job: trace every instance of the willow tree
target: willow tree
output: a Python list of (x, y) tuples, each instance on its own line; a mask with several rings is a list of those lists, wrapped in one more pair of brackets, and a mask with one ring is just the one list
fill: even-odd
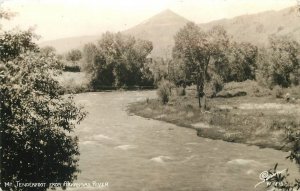
[(151, 52), (153, 48), (152, 42), (144, 40), (137, 39), (131, 36), (125, 35), (120, 33), (116, 33), (106, 32), (98, 42), (97, 46), (91, 44), (85, 46), (84, 54), (84, 58), (89, 55), (93, 58), (86, 60), (86, 67), (91, 75), (92, 80), (90, 85), (95, 89), (99, 89), (107, 87), (115, 87), (117, 88), (135, 86), (146, 86), (153, 85), (153, 78), (151, 72), (147, 67), (146, 63), (147, 57)]
[(299, 56), (300, 50), (300, 45), (297, 41), (292, 38), (288, 36), (269, 36), (269, 45), (266, 49), (262, 49), (259, 54), (258, 61), (258, 69), (257, 73), (258, 79), (261, 83), (270, 87), (277, 85), (284, 87), (288, 87), (292, 85), (299, 85), (300, 81), (299, 74), (300, 76), (300, 60)]
[(208, 71), (209, 65), (216, 65), (221, 63), (228, 58), (226, 58), (226, 51), (229, 45), (229, 38), (226, 32), (222, 27), (218, 26), (213, 27), (210, 31), (204, 31), (198, 26), (191, 22), (186, 24), (175, 36), (175, 45), (173, 49), (173, 58), (178, 59), (183, 61), (186, 74), (187, 78), (195, 82), (196, 82), (199, 107), (201, 108), (201, 99), (203, 96), (204, 102), (204, 110), (206, 107), (206, 102), (205, 85), (207, 84), (209, 75)]

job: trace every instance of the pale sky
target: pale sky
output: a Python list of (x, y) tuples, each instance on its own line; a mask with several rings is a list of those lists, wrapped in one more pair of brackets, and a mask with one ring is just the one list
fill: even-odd
[(166, 9), (169, 9), (188, 19), (197, 23), (203, 23), (224, 18), (230, 18), (241, 15), (255, 13), (270, 10), (279, 10), (288, 7), (297, 5), (297, 0), (0, 0), (2, 7), (18, 13), (14, 19), (8, 22), (2, 22), (3, 27), (8, 28), (14, 26), (24, 29), (31, 27), (35, 27), (35, 32), (42, 36), (41, 41), (69, 37), (91, 35), (98, 35), (108, 30), (113, 32), (125, 30)]

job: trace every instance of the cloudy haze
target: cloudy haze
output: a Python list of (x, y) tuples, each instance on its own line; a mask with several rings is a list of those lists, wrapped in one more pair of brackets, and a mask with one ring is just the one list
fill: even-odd
[(169, 9), (190, 20), (199, 23), (203, 23), (222, 18), (231, 18), (238, 15), (255, 13), (270, 10), (278, 10), (298, 4), (296, 0), (206, 0), (10, 0), (4, 2), (2, 6), (18, 13), (16, 17), (12, 20), (2, 24), (8, 28), (14, 26), (22, 28), (35, 27), (35, 32), (42, 36), (42, 41), (60, 38), (88, 35), (93, 35), (101, 33), (108, 30), (113, 31), (118, 31), (127, 29), (164, 10)]

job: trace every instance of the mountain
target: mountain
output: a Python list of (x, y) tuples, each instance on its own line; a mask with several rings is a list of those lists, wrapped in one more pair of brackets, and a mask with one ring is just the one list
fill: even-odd
[(185, 24), (189, 22), (188, 20), (175, 13), (170, 10), (166, 10), (154, 16), (140, 24), (130, 29), (123, 32), (125, 34), (131, 35), (137, 38), (152, 41), (154, 49), (153, 48), (152, 55), (154, 57), (170, 57), (172, 48), (174, 44), (174, 36), (180, 28), (182, 28)]
[[(292, 7), (277, 11), (268, 11), (256, 14), (246, 15), (239, 16), (231, 19), (223, 19), (198, 25), (206, 31), (215, 25), (220, 25), (224, 27), (232, 37), (234, 40), (239, 41), (250, 42), (257, 45), (264, 45), (268, 40), (268, 36), (273, 34), (284, 35), (290, 35), (300, 42), (300, 17), (297, 13), (296, 7)], [(184, 26), (189, 21), (170, 10), (166, 10), (123, 32), (125, 34), (132, 35), (138, 38), (152, 41), (154, 46), (152, 53), (152, 57), (170, 57), (173, 45), (174, 45), (174, 36), (178, 30)], [(41, 46), (49, 45), (55, 47), (60, 54), (74, 48), (81, 48), (85, 44), (89, 42), (95, 42), (102, 37), (100, 36), (89, 36), (60, 39), (53, 41), (49, 41), (41, 44)]]
[[(170, 10), (166, 10), (162, 12), (145, 21), (140, 24), (135, 26), (132, 28), (122, 32), (122, 33), (133, 36), (140, 39), (149, 40), (153, 42), (154, 50), (153, 48), (152, 55), (154, 57), (161, 57), (170, 56), (172, 48), (174, 44), (173, 36), (174, 36), (176, 32), (188, 22), (188, 20), (178, 15)], [(52, 46), (56, 49), (58, 53), (64, 53), (72, 49), (77, 48), (81, 48), (87, 43), (91, 42), (95, 42), (101, 38), (100, 34), (99, 36), (87, 36), (68, 38), (54, 40), (41, 43), (40, 44), (41, 47), (46, 46)]]
[(198, 25), (204, 29), (208, 29), (215, 25), (220, 25), (224, 27), (234, 40), (238, 41), (249, 42), (258, 45), (263, 45), (267, 43), (269, 35), (288, 35), (294, 37), (300, 43), (300, 17), (297, 13), (296, 7), (292, 7), (277, 11), (268, 11), (256, 14), (239, 16), (231, 19), (225, 19), (219, 20), (204, 24)]

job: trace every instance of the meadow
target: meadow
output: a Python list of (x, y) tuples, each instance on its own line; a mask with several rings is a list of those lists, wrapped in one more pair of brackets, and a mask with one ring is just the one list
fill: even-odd
[[(187, 88), (185, 96), (179, 95), (173, 90), (170, 100), (166, 105), (161, 104), (160, 99), (149, 99), (145, 101), (131, 104), (129, 108), (130, 112), (143, 117), (164, 121), (175, 124), (179, 126), (191, 128), (197, 131), (198, 136), (214, 139), (219, 139), (230, 142), (242, 143), (278, 149), (282, 149), (286, 142), (285, 135), (286, 128), (299, 125), (300, 122), (298, 117), (300, 113), (299, 87), (290, 88), (281, 90), (283, 95), (290, 94), (292, 101), (288, 101), (283, 98), (276, 98), (277, 90), (271, 90), (260, 87), (256, 82), (250, 80), (240, 83), (235, 82), (226, 84), (222, 92), (217, 97), (208, 99), (208, 110), (204, 111), (199, 108), (195, 92), (195, 88)], [(225, 98), (223, 94), (235, 94), (234, 91), (245, 92), (246, 96), (240, 96)], [(289, 150), (288, 146), (283, 149)]]

